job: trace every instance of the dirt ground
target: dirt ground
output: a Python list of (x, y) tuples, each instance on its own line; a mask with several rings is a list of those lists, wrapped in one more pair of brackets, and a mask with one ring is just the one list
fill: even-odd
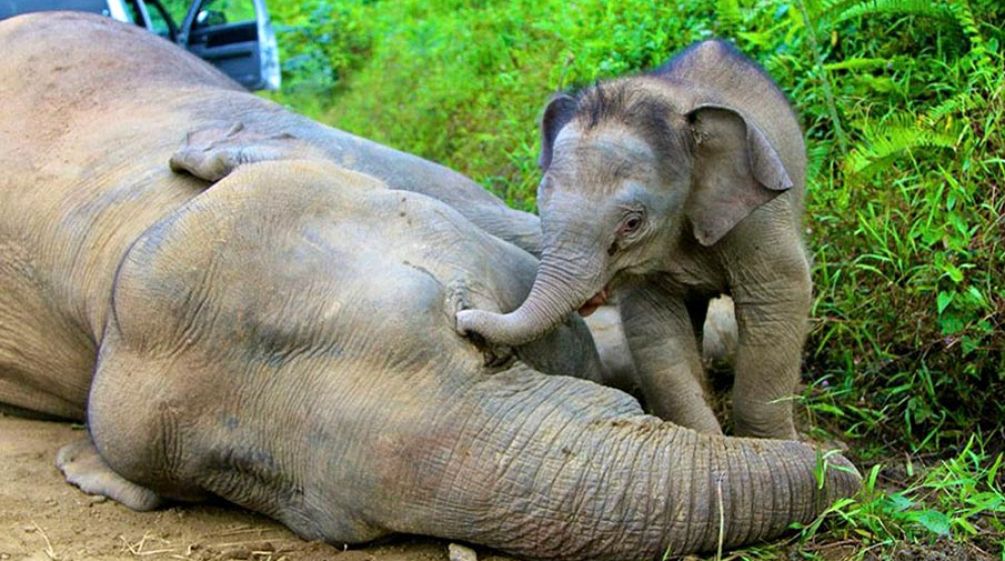
[[(209, 561), (236, 559), (254, 561), (318, 561), (329, 559), (340, 561), (447, 561), (448, 542), (438, 540), (404, 537), (383, 545), (343, 551), (326, 544), (305, 542), (275, 522), (231, 505), (185, 505), (144, 513), (131, 511), (112, 501), (87, 495), (67, 483), (53, 464), (58, 447), (80, 438), (83, 433), (69, 424), (27, 420), (0, 415), (0, 561), (64, 561), (77, 560), (124, 561), (175, 559)], [(512, 561), (480, 551), (479, 559), (486, 561)]]

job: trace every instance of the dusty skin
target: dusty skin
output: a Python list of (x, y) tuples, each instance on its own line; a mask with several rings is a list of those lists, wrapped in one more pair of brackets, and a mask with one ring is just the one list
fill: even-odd
[[(397, 538), (387, 544), (345, 550), (323, 543), (303, 541), (279, 524), (267, 518), (228, 504), (179, 506), (148, 512), (134, 512), (115, 502), (89, 496), (65, 482), (53, 463), (56, 449), (79, 438), (82, 430), (67, 423), (46, 422), (7, 417), (0, 414), (0, 561), (45, 561), (60, 560), (127, 561), (177, 559), (207, 561), (227, 560), (280, 561), (447, 561), (448, 541), (414, 537)], [(952, 559), (978, 559), (956, 544), (942, 542), (928, 551), (911, 547), (907, 550), (923, 559), (947, 559), (937, 550), (945, 549)], [(479, 561), (510, 561), (514, 560), (479, 547)]]
[[(340, 561), (448, 561), (447, 541), (416, 537), (397, 538), (387, 544), (344, 550), (324, 543), (306, 542), (275, 521), (221, 501), (217, 504), (181, 505), (149, 512), (135, 512), (116, 502), (85, 494), (66, 482), (53, 463), (58, 449), (80, 438), (84, 427), (68, 423), (38, 421), (0, 415), (0, 561), (31, 560), (43, 561), (85, 559), (116, 561), (144, 559), (242, 560), (263, 561), (311, 561), (334, 558)], [(606, 343), (607, 359), (621, 386), (633, 388), (635, 383), (620, 331), (611, 306), (605, 306), (589, 322)], [(732, 317), (731, 303), (718, 304), (705, 331), (717, 335), (731, 326), (719, 324)], [(723, 340), (724, 350), (715, 348), (721, 337), (706, 337), (706, 356), (717, 357), (731, 353), (730, 341)], [(480, 548), (479, 560), (506, 561), (512, 559)]]
[[(82, 429), (67, 423), (36, 421), (0, 415), (0, 560), (62, 561), (79, 560), (109, 561), (179, 559), (203, 560), (302, 561), (447, 561), (447, 541), (405, 536), (383, 544), (343, 551), (335, 546), (302, 540), (275, 521), (225, 503), (177, 506), (150, 512), (135, 512), (113, 501), (90, 496), (67, 484), (53, 462), (57, 449), (81, 437)], [(506, 561), (510, 559), (483, 549), (479, 551), (479, 560)]]

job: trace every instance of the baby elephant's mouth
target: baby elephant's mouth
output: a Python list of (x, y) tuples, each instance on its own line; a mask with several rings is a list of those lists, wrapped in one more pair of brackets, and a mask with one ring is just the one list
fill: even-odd
[(598, 308), (606, 303), (609, 295), (609, 286), (605, 286), (604, 288), (588, 300), (578, 309), (578, 313), (583, 317), (587, 317), (596, 311)]

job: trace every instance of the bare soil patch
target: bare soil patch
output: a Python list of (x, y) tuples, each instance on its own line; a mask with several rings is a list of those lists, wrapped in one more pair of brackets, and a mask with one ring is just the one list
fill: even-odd
[[(87, 495), (65, 481), (54, 465), (55, 453), (62, 446), (84, 436), (82, 430), (69, 424), (20, 419), (0, 415), (0, 560), (63, 561), (76, 560), (125, 561), (176, 559), (203, 561), (230, 560), (269, 561), (317, 561), (331, 559), (342, 561), (447, 561), (447, 541), (406, 537), (383, 544), (344, 551), (330, 545), (302, 540), (274, 521), (232, 505), (181, 505), (150, 512), (134, 512), (113, 501)], [(505, 561), (500, 556), (479, 555), (485, 561)]]

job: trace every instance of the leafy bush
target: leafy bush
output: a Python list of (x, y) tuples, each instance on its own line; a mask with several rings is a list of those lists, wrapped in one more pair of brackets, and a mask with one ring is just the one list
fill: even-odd
[(346, 75), (364, 64), (369, 58), (372, 40), (364, 19), (368, 13), (366, 9), (373, 2), (359, 1), (348, 1), (307, 0), (303, 1), (270, 2), (270, 12), (279, 40), (282, 67), (284, 92), (296, 94), (301, 102), (312, 96), (330, 97)]

